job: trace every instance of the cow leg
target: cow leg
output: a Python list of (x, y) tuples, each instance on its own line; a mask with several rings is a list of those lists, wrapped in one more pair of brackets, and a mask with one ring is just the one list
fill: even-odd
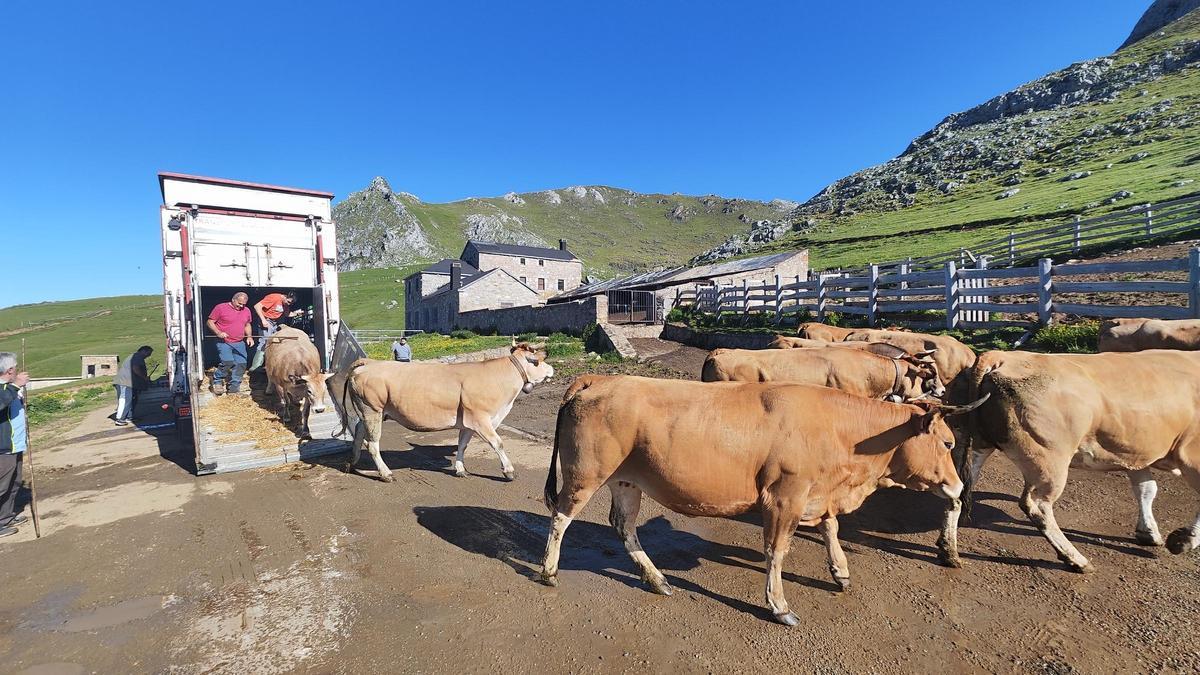
[(1084, 573), (1093, 573), (1094, 568), (1066, 537), (1057, 524), (1053, 511), (1053, 503), (1061, 494), (1065, 486), (1067, 468), (1062, 466), (1056, 475), (1041, 474), (1040, 480), (1031, 481), (1027, 476), (1026, 485), (1020, 503), (1022, 509), (1048, 540), (1057, 553), (1059, 558), (1073, 571)]
[(1127, 472), (1134, 495), (1138, 502), (1139, 510), (1138, 520), (1135, 529), (1135, 538), (1138, 543), (1145, 545), (1162, 546), (1164, 541), (1160, 533), (1158, 525), (1152, 511), (1153, 502), (1156, 496), (1158, 489), (1157, 483), (1153, 478), (1149, 468)]
[(457, 477), (465, 477), (469, 474), (465, 471), (464, 462), (465, 450), (473, 433), (471, 429), (459, 429), (457, 449), (454, 464), (454, 472)]
[(360, 418), (355, 426), (351, 452), (351, 456), (347, 463), (346, 468), (346, 472), (352, 472), (357, 464), (361, 455), (362, 447), (364, 443), (366, 430), (365, 422)]
[(280, 418), (285, 424), (290, 422), (290, 414), (288, 402), (288, 395), (283, 387), (277, 385), (275, 388), (277, 398), (281, 409)]
[(375, 464), (381, 480), (394, 483), (395, 479), (391, 471), (382, 460), (379, 447), (383, 420), (383, 415), (370, 415), (362, 420), (366, 428), (365, 439), (368, 449)]
[(984, 465), (988, 459), (997, 449), (993, 446), (985, 446), (981, 443), (977, 441), (971, 444), (968, 460), (968, 468), (969, 476), (962, 478), (972, 485), (976, 484), (981, 474)]
[(798, 522), (798, 516), (784, 505), (773, 504), (764, 506), (763, 513), (764, 541), (764, 553), (768, 563), (766, 587), (766, 601), (777, 621), (789, 626), (798, 625), (798, 618), (790, 611), (783, 591), (782, 566), (790, 547), (790, 543)]
[(830, 516), (820, 521), (819, 528), (826, 544), (829, 567), (832, 577), (842, 591), (848, 591), (850, 587), (850, 576), (847, 559), (838, 539), (839, 525), (836, 516)]
[[(1192, 550), (1200, 546), (1200, 514), (1190, 527), (1180, 528), (1171, 532), (1166, 541), (1166, 545), (1169, 551), (1174, 554), (1181, 554)], [(1196, 491), (1200, 493), (1200, 469), (1187, 466), (1180, 466), (1181, 472), (1186, 482)]]
[(962, 501), (958, 499), (949, 499), (945, 510), (942, 528), (937, 544), (939, 551), (939, 560), (943, 565), (953, 568), (961, 568), (962, 564), (958, 554), (957, 530), (962, 510)]
[[(557, 504), (552, 515), (548, 540), (542, 563), (541, 579), (548, 585), (556, 587), (561, 544), (568, 526), (588, 502), (598, 487), (584, 488), (565, 483), (557, 498)], [(568, 480), (564, 475), (564, 480)]]
[(500, 460), (502, 471), (507, 480), (512, 481), (515, 476), (515, 470), (509, 459), (503, 449), (499, 435), (496, 432), (490, 420), (486, 419), (475, 419), (475, 425), (474, 432), (489, 444), (497, 454)]
[(636, 523), (640, 508), (642, 492), (637, 486), (623, 481), (618, 481), (610, 484), (612, 503), (609, 518), (610, 522), (617, 531), (633, 560), (640, 570), (642, 579), (657, 593), (669, 596), (673, 594), (673, 590), (663, 575), (648, 557), (642, 548), (636, 532)]

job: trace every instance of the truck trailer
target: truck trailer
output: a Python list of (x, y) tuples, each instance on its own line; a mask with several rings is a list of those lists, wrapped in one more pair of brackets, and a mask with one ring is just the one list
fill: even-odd
[[(336, 434), (340, 431), (339, 402), (331, 393), (326, 411), (310, 417), (311, 438), (295, 438), (262, 448), (262, 441), (243, 440), (240, 434), (216, 428), (205, 413), (216, 397), (204, 383), (218, 363), (215, 336), (205, 323), (214, 306), (230, 300), (238, 291), (248, 294), (248, 308), (269, 293), (291, 291), (297, 296), (292, 309), (300, 309), (293, 326), (307, 331), (320, 353), (323, 371), (334, 372), (364, 354), (340, 320), (336, 255), (336, 228), (331, 211), (332, 194), (327, 192), (167, 172), (157, 174), (163, 202), (160, 211), (163, 263), (164, 312), (172, 409), (180, 438), (194, 445), (197, 474), (218, 473), (280, 464), (346, 450), (348, 443)], [(243, 374), (243, 387), (260, 389), (243, 403), (248, 406), (278, 405), (275, 399), (262, 394), (263, 376)], [(252, 331), (256, 349), (261, 348), (259, 318), (252, 313)], [(342, 380), (331, 377), (331, 390)]]

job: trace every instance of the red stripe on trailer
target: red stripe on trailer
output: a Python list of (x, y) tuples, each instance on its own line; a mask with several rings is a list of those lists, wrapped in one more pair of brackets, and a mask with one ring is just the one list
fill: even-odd
[(186, 220), (182, 213), (177, 216), (181, 218), (180, 228), (181, 246), (181, 258), (184, 275), (183, 279), (184, 283), (185, 305), (184, 311), (187, 311), (186, 304), (192, 303), (192, 290), (190, 262), (189, 234), (188, 227)]

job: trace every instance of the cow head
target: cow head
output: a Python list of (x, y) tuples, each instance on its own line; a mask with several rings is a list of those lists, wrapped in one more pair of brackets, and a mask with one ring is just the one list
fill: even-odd
[(319, 413), (324, 412), (326, 405), (327, 388), (326, 383), (327, 379), (333, 376), (333, 373), (318, 373), (305, 375), (289, 375), (289, 381), (292, 394), (298, 399), (302, 397), (307, 400), (312, 411)]
[(527, 380), (522, 389), (523, 393), (530, 393), (534, 385), (546, 380), (553, 376), (555, 370), (546, 361), (547, 356), (544, 343), (518, 343), (514, 341), (510, 353), (524, 373), (524, 379)]
[(910, 395), (909, 399), (918, 399), (928, 397), (941, 398), (945, 396), (946, 390), (936, 363), (932, 355), (937, 350), (928, 350), (902, 357), (905, 366), (904, 375), (910, 391), (914, 391), (916, 395)]
[(912, 489), (929, 491), (948, 499), (957, 499), (963, 490), (963, 484), (957, 473), (952, 453), (955, 443), (955, 436), (945, 421), (946, 417), (968, 413), (983, 404), (990, 394), (970, 404), (959, 406), (953, 406), (927, 402), (909, 405), (912, 415), (909, 421), (911, 434), (897, 449), (893, 455), (886, 476), (879, 482), (884, 486), (897, 485)]

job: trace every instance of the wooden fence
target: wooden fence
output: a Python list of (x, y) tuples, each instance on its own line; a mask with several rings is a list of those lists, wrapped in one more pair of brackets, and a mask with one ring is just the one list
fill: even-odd
[[(941, 270), (947, 260), (954, 260), (960, 268), (972, 265), (982, 256), (989, 257), (991, 267), (1031, 265), (1041, 258), (1079, 254), (1120, 243), (1172, 239), (1189, 232), (1200, 232), (1200, 194), (1165, 202), (1141, 205), (1124, 211), (1086, 219), (1076, 219), (1037, 229), (1011, 232), (1006, 236), (975, 245), (920, 257), (877, 263), (878, 268), (885, 271), (908, 272)], [(868, 267), (840, 270), (839, 273), (862, 276), (867, 273)]]
[[(859, 315), (874, 326), (886, 315), (901, 317), (897, 322), (921, 325), (935, 323), (946, 328), (1047, 325), (1053, 313), (1093, 317), (1200, 318), (1200, 248), (1193, 248), (1186, 259), (1056, 265), (1046, 257), (1027, 267), (989, 268), (986, 255), (964, 268), (951, 259), (935, 270), (883, 272), (880, 265), (870, 265), (863, 276), (822, 274), (811, 280), (777, 277), (772, 280), (721, 286), (698, 286), (690, 293), (680, 293), (676, 304), (691, 304), (700, 312), (749, 316), (767, 314), (776, 325), (803, 313), (822, 321), (828, 313)], [(1181, 300), (1181, 304), (1139, 305), (1064, 302), (1064, 295), (1085, 296), (1098, 293), (1166, 294), (1168, 298)], [(1072, 277), (1177, 273), (1186, 271), (1188, 280), (1146, 279), (1123, 281), (1072, 281)]]

